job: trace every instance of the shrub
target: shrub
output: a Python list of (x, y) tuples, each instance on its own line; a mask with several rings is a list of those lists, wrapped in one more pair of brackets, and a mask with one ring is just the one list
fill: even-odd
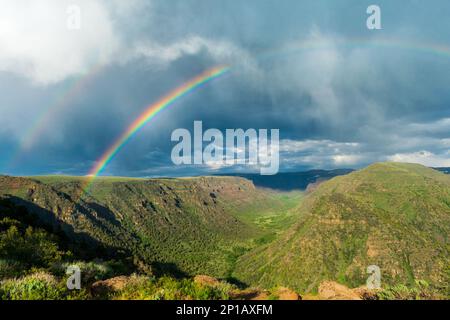
[(21, 275), (26, 271), (26, 267), (24, 264), (12, 259), (0, 259), (0, 279), (11, 278), (16, 277)]
[(0, 300), (47, 300), (86, 299), (87, 295), (84, 290), (78, 291), (69, 291), (66, 287), (64, 282), (58, 282), (54, 276), (42, 272), (16, 279), (6, 280), (0, 283)]
[(99, 280), (103, 280), (114, 276), (123, 269), (119, 263), (112, 261), (105, 262), (100, 260), (97, 260), (89, 262), (81, 261), (58, 263), (54, 264), (51, 268), (52, 272), (58, 276), (65, 277), (67, 268), (70, 266), (76, 266), (80, 268), (81, 274), (81, 280), (83, 284), (89, 284)]
[(416, 280), (414, 286), (408, 287), (402, 284), (397, 285), (389, 287), (377, 293), (377, 298), (381, 300), (423, 300), (438, 299), (439, 295), (434, 292), (426, 281), (422, 280)]
[(177, 279), (170, 277), (163, 277), (156, 279), (152, 277), (132, 276), (126, 286), (118, 292), (111, 295), (112, 298), (122, 300), (225, 300), (229, 299), (229, 295), (233, 287), (232, 285), (224, 283), (219, 283), (211, 286), (197, 283), (190, 279)]
[(154, 298), (161, 298), (164, 300), (178, 300), (182, 299), (205, 300), (224, 300), (229, 299), (229, 293), (228, 286), (220, 284), (216, 284), (212, 286), (196, 283), (191, 279), (186, 279), (178, 280), (166, 277), (163, 277), (158, 280), (158, 287), (162, 288)]
[(4, 232), (0, 233), (0, 258), (11, 259), (12, 257), (19, 262), (24, 264), (42, 267), (46, 267), (53, 263), (61, 260), (62, 253), (59, 251), (58, 247), (54, 241), (53, 237), (44, 230), (30, 228), (29, 226), (22, 234), (16, 226), (12, 226)]

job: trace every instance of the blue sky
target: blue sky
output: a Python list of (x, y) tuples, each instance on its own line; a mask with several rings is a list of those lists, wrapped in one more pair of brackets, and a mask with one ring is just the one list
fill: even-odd
[[(450, 166), (450, 56), (431, 50), (431, 46), (450, 47), (450, 2), (440, 1), (290, 0), (277, 1), (261, 0), (232, 1), (204, 0), (127, 0), (0, 1), (0, 173), (21, 175), (42, 174), (86, 174), (100, 156), (148, 104), (204, 70), (217, 65), (229, 64), (232, 68), (230, 73), (181, 100), (160, 114), (138, 133), (106, 168), (104, 174), (135, 176), (206, 174), (259, 169), (252, 167), (213, 168), (206, 166), (174, 167), (171, 162), (171, 132), (178, 128), (192, 129), (194, 120), (202, 120), (204, 128), (276, 128), (280, 129), (280, 171), (292, 171), (316, 168), (358, 168), (377, 161), (400, 161), (421, 163), (430, 166)], [(382, 30), (368, 30), (366, 9), (371, 3), (381, 7)], [(75, 4), (81, 10), (81, 29), (67, 29), (68, 7)], [(59, 98), (81, 78), (84, 86), (58, 104)], [(45, 114), (45, 125), (30, 138), (30, 129)], [(388, 40), (391, 45), (378, 45)], [(57, 105), (51, 113), (45, 111)]]

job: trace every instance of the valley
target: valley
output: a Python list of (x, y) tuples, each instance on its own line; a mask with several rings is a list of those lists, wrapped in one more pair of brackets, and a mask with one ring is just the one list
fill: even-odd
[(269, 287), (281, 284), (302, 292), (316, 292), (320, 284), (326, 280), (334, 280), (353, 288), (363, 285), (367, 277), (366, 268), (371, 265), (378, 265), (382, 272), (382, 284), (387, 285), (394, 285), (398, 283), (413, 286), (417, 280), (424, 280), (442, 292), (449, 292), (449, 247), (448, 236), (450, 232), (450, 181), (449, 176), (419, 165), (386, 163), (372, 165), (365, 169), (332, 179), (322, 184), (305, 198), (300, 208), (300, 219), (286, 232), (272, 243), (260, 247), (240, 258), (237, 264), (237, 276), (247, 282), (265, 287)]
[[(0, 177), (0, 282), (0, 297), (11, 299), (6, 288), (31, 281), (43, 281), (59, 288), (63, 297), (85, 299), (100, 298), (129, 299), (224, 299), (246, 299), (254, 296), (278, 298), (286, 296), (316, 297), (329, 280), (354, 289), (363, 286), (367, 278), (366, 267), (375, 264), (382, 269), (382, 286), (386, 290), (401, 284), (412, 297), (418, 285), (424, 285), (433, 297), (448, 295), (449, 285), (450, 180), (448, 175), (419, 165), (391, 163), (379, 163), (364, 169), (322, 180), (307, 190), (283, 191), (258, 187), (250, 180), (235, 176), (145, 179), (113, 177), (97, 178), (86, 195), (82, 193), (85, 177), (50, 176), (36, 177)], [(80, 265), (85, 289), (75, 295), (64, 288), (64, 267), (71, 264)], [(385, 297), (397, 297), (390, 291)], [(102, 286), (108, 289), (98, 291)]]
[(296, 192), (281, 194), (255, 188), (252, 183), (242, 178), (212, 177), (169, 179), (99, 178), (93, 185), (89, 194), (80, 197), (83, 180), (75, 177), (42, 177), (20, 178), (4, 177), (0, 178), (2, 198), (26, 209), (41, 220), (57, 229), (62, 228), (72, 241), (90, 247), (92, 251), (106, 251), (107, 255), (113, 257), (118, 254), (133, 258), (133, 264), (160, 274), (190, 275), (203, 274), (224, 278), (231, 275), (234, 262), (240, 254), (251, 249), (261, 242), (271, 239), (294, 222), (295, 211), (290, 210), (297, 206), (302, 193)]

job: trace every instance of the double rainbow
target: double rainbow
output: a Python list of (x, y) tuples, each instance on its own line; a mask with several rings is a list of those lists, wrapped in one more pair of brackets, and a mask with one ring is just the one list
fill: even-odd
[[(96, 163), (89, 173), (89, 184), (104, 168), (131, 137), (161, 110), (170, 105), (178, 99), (205, 83), (227, 72), (230, 67), (216, 67), (205, 72), (170, 93), (154, 104), (150, 105), (116, 141), (103, 155)], [(20, 148), (17, 153), (12, 155), (9, 164), (14, 165), (31, 147), (41, 136), (44, 130), (53, 118), (55, 113), (65, 109), (73, 98), (81, 94), (95, 76), (102, 70), (103, 66), (98, 65), (85, 75), (81, 77), (65, 90), (53, 104), (46, 108), (41, 116), (37, 117), (35, 122), (28, 131), (24, 135)], [(413, 51), (438, 55), (446, 57), (450, 57), (450, 47), (444, 44), (432, 43), (428, 43), (406, 40), (390, 38), (379, 38), (373, 39), (353, 38), (335, 40), (335, 45), (347, 47), (365, 48), (378, 47), (385, 48), (404, 49)], [(259, 54), (258, 59), (264, 59), (295, 54), (300, 51), (317, 50), (327, 49), (331, 45), (325, 41), (317, 40), (312, 40), (293, 44), (281, 50), (277, 50), (273, 52), (267, 52)]]
[(104, 153), (88, 173), (88, 181), (84, 189), (84, 192), (88, 192), (94, 180), (104, 169), (108, 164), (123, 147), (138, 131), (161, 111), (171, 105), (182, 97), (190, 93), (201, 86), (210, 81), (221, 76), (229, 71), (229, 66), (219, 66), (208, 70), (199, 75), (172, 91), (155, 103), (148, 106), (140, 116), (126, 129)]
[(15, 151), (11, 156), (8, 163), (9, 167), (14, 167), (16, 163), (22, 160), (32, 148), (45, 131), (51, 124), (56, 114), (63, 111), (71, 102), (85, 91), (93, 81), (104, 69), (106, 65), (98, 64), (93, 67), (86, 73), (76, 78), (60, 92), (54, 102), (44, 109), (42, 113), (35, 119), (32, 125), (24, 133)]

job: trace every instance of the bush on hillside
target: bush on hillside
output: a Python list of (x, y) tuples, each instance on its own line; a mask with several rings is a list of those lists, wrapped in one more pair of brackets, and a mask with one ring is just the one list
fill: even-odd
[(70, 291), (68, 290), (64, 281), (59, 281), (53, 276), (46, 273), (40, 272), (31, 275), (16, 279), (11, 279), (0, 282), (0, 300), (63, 300), (86, 299), (88, 296), (85, 290), (78, 290)]
[(60, 252), (52, 236), (46, 232), (46, 231), (29, 227), (23, 232), (19, 231), (18, 227), (13, 225), (4, 232), (0, 233), (0, 259), (13, 259), (16, 261), (29, 266), (46, 267), (53, 263), (60, 261), (62, 256), (62, 252)]
[(426, 281), (422, 280), (416, 280), (414, 286), (410, 287), (406, 286), (402, 284), (397, 285), (388, 287), (377, 293), (377, 298), (381, 300), (429, 300), (438, 299), (442, 298), (434, 291)]
[(132, 276), (126, 286), (118, 292), (112, 294), (110, 298), (122, 300), (226, 300), (230, 298), (230, 293), (234, 288), (233, 286), (225, 283), (219, 283), (212, 286), (197, 283), (190, 279), (177, 279), (169, 277), (163, 277), (156, 279), (152, 277)]
[(51, 272), (63, 278), (66, 274), (66, 270), (71, 266), (76, 266), (80, 268), (81, 276), (81, 280), (83, 285), (91, 284), (96, 281), (107, 279), (118, 275), (125, 274), (128, 268), (123, 263), (115, 261), (109, 261), (95, 260), (90, 262), (82, 261), (67, 262), (55, 263), (51, 268)]

